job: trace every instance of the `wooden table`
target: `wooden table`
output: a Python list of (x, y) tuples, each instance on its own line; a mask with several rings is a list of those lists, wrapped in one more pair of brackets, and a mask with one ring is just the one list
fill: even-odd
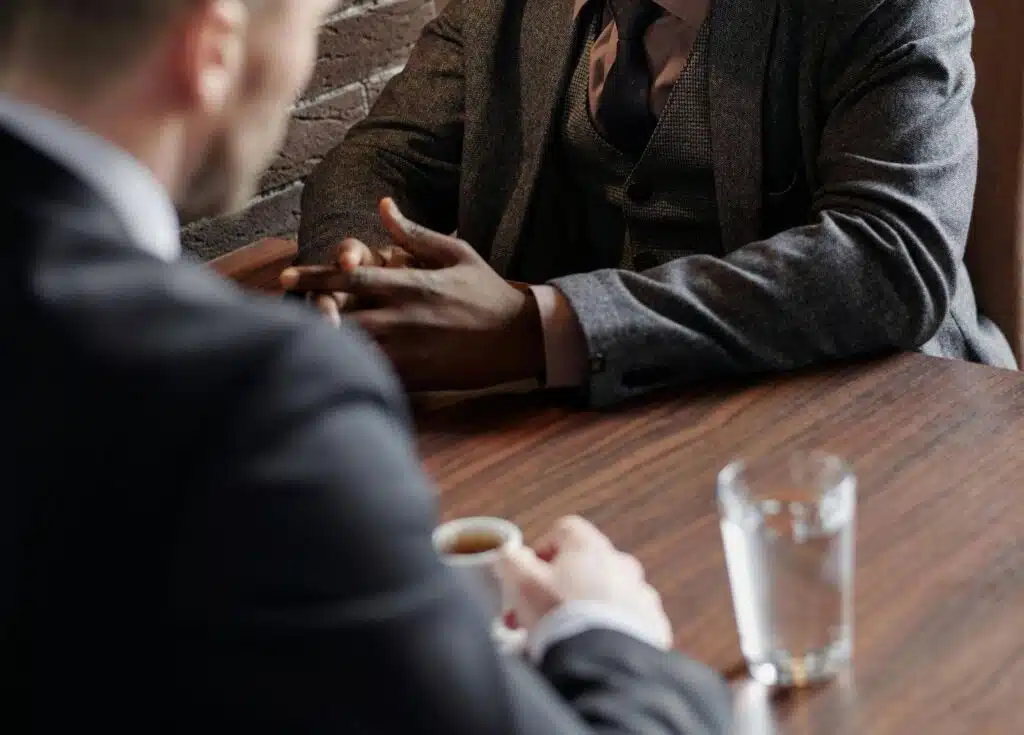
[[(675, 622), (678, 647), (729, 675), (736, 682), (738, 732), (855, 733), (859, 735), (1024, 732), (1024, 433), (1024, 375), (916, 355), (905, 355), (874, 363), (776, 379), (752, 385), (731, 385), (660, 396), (615, 412), (580, 412), (547, 395), (484, 398), (417, 416), (426, 467), (440, 485), (444, 515), (497, 514), (517, 521), (532, 538), (562, 514), (581, 513), (602, 527), (619, 546), (639, 556)], [(823, 689), (776, 698), (744, 679), (713, 499), (716, 472), (734, 456), (813, 447), (837, 453), (850, 460), (860, 480), (857, 540), (855, 667), (851, 675)]]

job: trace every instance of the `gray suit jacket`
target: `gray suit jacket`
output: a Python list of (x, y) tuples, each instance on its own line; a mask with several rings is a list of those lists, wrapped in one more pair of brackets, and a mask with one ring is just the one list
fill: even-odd
[[(976, 176), (977, 139), (971, 101), (975, 78), (970, 53), (973, 18), (969, 0), (716, 0), (712, 10), (709, 67), (714, 173), (724, 256), (691, 255), (642, 274), (610, 269), (574, 275), (540, 267), (528, 275), (549, 278), (567, 296), (580, 319), (591, 356), (590, 400), (607, 403), (671, 382), (796, 368), (816, 362), (907, 349), (1013, 367), (1015, 359), (999, 330), (979, 313), (963, 260)], [(542, 234), (558, 216), (549, 152), (553, 120), (563, 98), (574, 47), (571, 0), (455, 0), (427, 27), (404, 72), (390, 81), (371, 113), (319, 166), (304, 192), (300, 242), (306, 261), (319, 260), (330, 244), (346, 235), (381, 243), (387, 238), (376, 220), (376, 201), (393, 195), (408, 214), (435, 230), (457, 231), (507, 277), (517, 277), (516, 264), (559, 249)]]

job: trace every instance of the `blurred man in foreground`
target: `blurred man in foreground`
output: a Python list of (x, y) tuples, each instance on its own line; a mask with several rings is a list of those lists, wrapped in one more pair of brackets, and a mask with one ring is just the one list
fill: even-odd
[(0, 11), (0, 238), (5, 439), (0, 448), (4, 477), (0, 500), (0, 730), (50, 733), (70, 724), (113, 732), (611, 733), (718, 733), (724, 729), (729, 705), (726, 687), (706, 668), (670, 652), (670, 627), (640, 568), (586, 522), (570, 518), (552, 531), (544, 561), (526, 551), (508, 558), (506, 571), (521, 593), (516, 615), (528, 631), (535, 667), (496, 654), (486, 624), (430, 546), (436, 503), (412, 450), (401, 396), (378, 356), (352, 331), (337, 332), (281, 305), (252, 300), (197, 266), (178, 262), (177, 206), (193, 215), (217, 213), (244, 201), (281, 138), (290, 104), (308, 80), (319, 23), (335, 4), (328, 0), (6, 0)]

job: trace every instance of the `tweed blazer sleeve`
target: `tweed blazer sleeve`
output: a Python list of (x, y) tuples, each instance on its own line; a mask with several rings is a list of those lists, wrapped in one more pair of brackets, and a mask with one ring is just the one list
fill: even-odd
[(352, 128), (343, 143), (329, 153), (309, 178), (302, 194), (299, 261), (305, 263), (322, 262), (332, 245), (346, 237), (357, 237), (372, 247), (391, 242), (377, 216), (378, 202), (391, 195), (408, 217), (438, 232), (453, 232), (456, 228), (464, 122), (463, 23), (465, 0), (454, 0), (425, 28), (404, 70), (386, 85), (367, 119)]
[(820, 128), (810, 220), (805, 225), (737, 248), (722, 258), (695, 254), (643, 273), (605, 270), (559, 278), (552, 283), (566, 296), (580, 321), (595, 372), (589, 378), (589, 396), (594, 404), (608, 403), (671, 382), (790, 369), (825, 360), (919, 347), (930, 339), (946, 319), (967, 237), (976, 172), (977, 136), (971, 102), (974, 80), (971, 47), (973, 17), (968, 0), (843, 0), (834, 2), (812, 109), (819, 110)]

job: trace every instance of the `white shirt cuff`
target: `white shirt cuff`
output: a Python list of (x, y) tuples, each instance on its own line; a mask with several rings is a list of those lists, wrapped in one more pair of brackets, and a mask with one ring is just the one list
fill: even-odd
[(539, 664), (547, 652), (558, 643), (585, 632), (598, 629), (610, 630), (624, 634), (663, 650), (667, 647), (659, 635), (651, 633), (638, 621), (627, 613), (605, 603), (593, 601), (573, 601), (560, 606), (542, 618), (530, 632), (527, 638), (525, 651), (529, 660), (535, 664)]
[(565, 296), (551, 285), (529, 286), (535, 299), (540, 317), (545, 351), (546, 373), (546, 387), (553, 388), (577, 387), (586, 381), (588, 360), (587, 344), (577, 317)]

